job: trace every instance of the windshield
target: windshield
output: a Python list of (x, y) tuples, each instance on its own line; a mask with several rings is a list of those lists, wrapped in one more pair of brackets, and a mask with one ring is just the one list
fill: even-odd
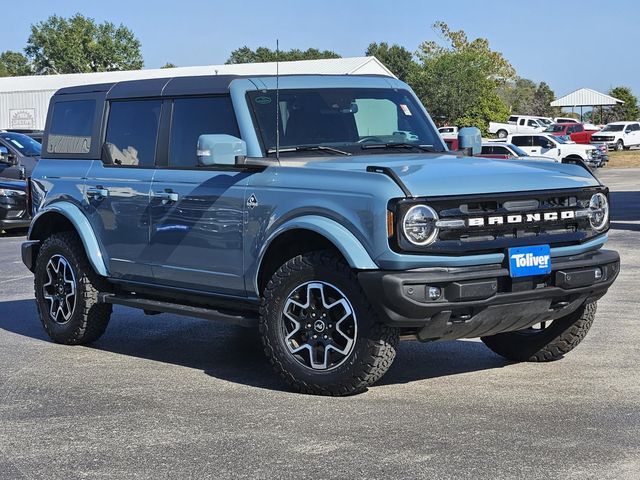
[(14, 148), (23, 156), (33, 157), (36, 156), (40, 156), (41, 152), (41, 144), (25, 134), (5, 132), (0, 134), (0, 137), (8, 143)]
[(623, 130), (624, 129), (624, 125), (620, 125), (618, 124), (616, 125), (606, 125), (602, 130), (602, 132), (618, 132)]
[(529, 154), (524, 151), (517, 146), (513, 144), (508, 144), (509, 149), (513, 151), (514, 152), (516, 156), (521, 157), (529, 156)]
[(554, 123), (550, 120), (545, 118), (538, 118), (537, 120), (544, 126), (549, 126), (553, 124)]
[[(393, 145), (404, 146), (396, 151), (409, 151), (420, 147), (439, 152), (447, 150), (442, 141), (421, 107), (409, 92), (393, 89), (334, 88), (320, 89), (288, 89), (279, 91), (279, 104), (280, 108), (279, 135), (281, 153), (300, 152), (296, 147), (334, 147), (351, 154), (375, 153), (383, 150), (367, 148), (378, 144), (396, 150)], [(276, 145), (276, 91), (249, 92), (248, 98), (265, 152), (274, 152)], [(313, 154), (331, 154), (329, 149), (313, 149)]]
[(554, 124), (556, 125), (552, 125), (545, 129), (544, 132), (554, 133), (558, 132), (562, 132), (565, 130), (566, 126), (558, 124)]

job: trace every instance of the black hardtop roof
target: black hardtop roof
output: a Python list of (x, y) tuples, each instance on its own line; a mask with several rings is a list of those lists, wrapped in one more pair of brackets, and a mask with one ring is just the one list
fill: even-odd
[[(55, 96), (106, 92), (106, 99), (115, 99), (164, 96), (221, 94), (228, 93), (230, 83), (237, 78), (253, 79), (275, 77), (275, 75), (256, 75), (252, 76), (240, 75), (199, 75), (197, 76), (188, 76), (131, 80), (107, 83), (83, 85), (62, 88), (55, 92)], [(387, 77), (383, 75), (366, 74), (364, 75), (347, 75), (351, 77)], [(316, 76), (313, 74), (296, 74), (287, 76)], [(332, 75), (324, 74), (320, 76), (344, 76), (344, 74)]]
[(229, 83), (240, 76), (234, 75), (210, 75), (208, 76), (193, 76), (158, 78), (134, 80), (97, 84), (83, 85), (63, 88), (57, 91), (55, 95), (71, 95), (98, 92), (106, 92), (108, 99), (118, 98), (151, 97), (175, 95), (220, 94), (229, 92)]

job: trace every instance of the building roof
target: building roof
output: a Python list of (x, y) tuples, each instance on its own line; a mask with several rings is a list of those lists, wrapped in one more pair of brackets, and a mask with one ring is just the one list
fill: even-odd
[(555, 100), (549, 104), (553, 107), (566, 107), (589, 106), (605, 106), (610, 105), (623, 104), (624, 102), (611, 96), (605, 94), (588, 88), (581, 88)]
[[(148, 69), (129, 71), (103, 72), (91, 73), (10, 77), (0, 78), (0, 92), (50, 91), (72, 86), (107, 83), (113, 83), (129, 80), (159, 78), (168, 78), (188, 76), (234, 75), (249, 76), (276, 75), (276, 62), (262, 63), (221, 65), (168, 68), (169, 69)], [(307, 74), (328, 75), (336, 75), (375, 74), (396, 77), (381, 62), (374, 57), (352, 57), (348, 58), (279, 62), (279, 75)]]

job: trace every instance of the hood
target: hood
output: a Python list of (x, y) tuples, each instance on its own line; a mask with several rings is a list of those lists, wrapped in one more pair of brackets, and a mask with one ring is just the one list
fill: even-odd
[[(306, 164), (306, 168), (337, 169), (366, 171), (366, 166), (382, 166), (391, 168), (407, 187), (413, 196), (441, 196), (562, 189), (587, 187), (600, 185), (599, 181), (588, 171), (581, 166), (536, 160), (502, 160), (479, 157), (464, 157), (438, 154), (394, 155), (376, 154), (363, 156), (344, 157), (344, 160), (333, 157), (314, 158)], [(292, 163), (300, 166), (299, 162)]]

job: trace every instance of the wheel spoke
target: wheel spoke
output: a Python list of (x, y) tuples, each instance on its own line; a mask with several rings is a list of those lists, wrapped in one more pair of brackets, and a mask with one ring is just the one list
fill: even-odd
[(45, 272), (47, 276), (46, 281), (43, 285), (43, 297), (49, 306), (49, 313), (50, 317), (54, 322), (62, 324), (68, 322), (71, 318), (75, 309), (77, 287), (74, 273), (69, 263), (62, 255), (56, 254), (49, 259), (45, 268)]

